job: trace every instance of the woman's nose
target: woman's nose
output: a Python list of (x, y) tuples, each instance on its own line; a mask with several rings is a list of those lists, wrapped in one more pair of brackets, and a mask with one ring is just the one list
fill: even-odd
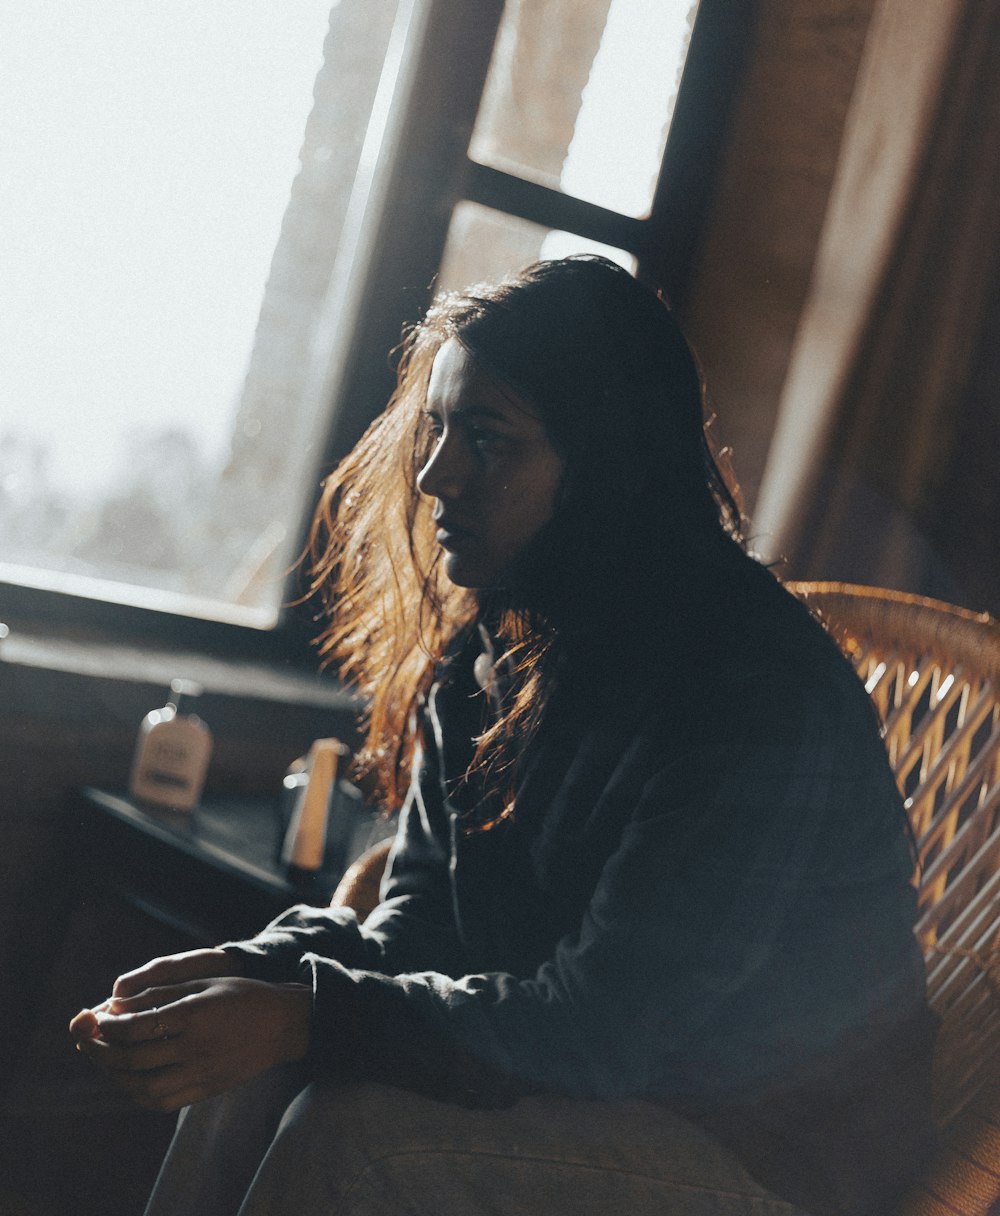
[(465, 484), (466, 470), (459, 444), (456, 437), (445, 432), (436, 442), (429, 457), (417, 477), (417, 488), (427, 496), (444, 499), (454, 499), (462, 493)]

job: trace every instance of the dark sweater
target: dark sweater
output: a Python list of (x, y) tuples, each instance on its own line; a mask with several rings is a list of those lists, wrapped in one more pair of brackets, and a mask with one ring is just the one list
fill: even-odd
[(605, 1099), (640, 1097), (669, 1105), (701, 1122), (732, 1147), (761, 1182), (815, 1213), (886, 1213), (933, 1140), (928, 1081), (933, 1021), (925, 1006), (922, 959), (913, 938), (912, 854), (902, 808), (864, 689), (821, 631), (782, 591), (764, 588), (770, 615), (740, 609), (738, 633), (706, 625), (711, 647), (695, 662), (675, 663), (669, 647), (632, 668), (603, 699), (556, 695), (525, 763), (513, 818), (485, 831), (468, 830), (483, 790), (461, 780), (487, 707), (471, 671), (479, 646), (471, 640), (442, 668), (425, 710), (424, 749), (403, 813), (379, 907), (362, 927), (347, 910), (293, 908), (250, 943), (235, 944), (248, 974), (269, 980), (307, 980), (314, 988), (313, 1063), (319, 1075), (378, 1080), (469, 1105), (499, 1106), (538, 1090)]

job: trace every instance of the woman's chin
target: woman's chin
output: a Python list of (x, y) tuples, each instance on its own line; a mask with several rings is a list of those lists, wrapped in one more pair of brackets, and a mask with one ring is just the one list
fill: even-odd
[(454, 553), (446, 553), (444, 560), (444, 571), (449, 581), (456, 586), (469, 589), (478, 589), (483, 585), (479, 580), (476, 564)]
[(448, 579), (453, 585), (470, 590), (485, 590), (497, 587), (501, 582), (501, 574), (486, 563), (477, 561), (472, 557), (458, 553), (446, 553), (444, 560), (444, 571)]

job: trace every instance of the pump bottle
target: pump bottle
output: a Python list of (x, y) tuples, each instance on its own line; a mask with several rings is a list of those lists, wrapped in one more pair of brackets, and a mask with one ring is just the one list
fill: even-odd
[(141, 723), (129, 783), (130, 792), (139, 801), (180, 811), (192, 811), (200, 799), (212, 749), (212, 737), (209, 729), (197, 714), (181, 711), (184, 700), (200, 695), (201, 687), (190, 681), (176, 679), (171, 682), (170, 698), (166, 705), (147, 714)]

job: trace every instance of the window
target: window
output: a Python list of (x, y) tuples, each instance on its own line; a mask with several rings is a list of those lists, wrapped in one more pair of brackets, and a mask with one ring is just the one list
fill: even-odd
[(16, 257), (2, 289), (0, 346), (13, 354), (0, 378), (0, 597), (26, 585), (29, 605), (57, 603), (68, 595), (158, 611), (158, 621), (185, 617), (274, 631), (322, 471), (350, 446), (392, 389), (386, 354), (438, 284), (454, 287), (545, 256), (596, 248), (635, 268), (650, 262), (672, 204), (669, 177), (692, 197), (689, 178), (660, 169), (694, 22), (718, 26), (718, 0), (456, 0), (310, 0), (291, 6), (240, 0), (141, 5), (106, 1), (23, 10), (8, 25), (5, 113), (23, 113), (0, 203)]
[(282, 6), (264, 0), (135, 5), (118, 0), (85, 5), (22, 6), (8, 24), (3, 112), (17, 115), (0, 221), (17, 251), (3, 290), (0, 457), (0, 576), (41, 586), (265, 627), (276, 623), (314, 469), (304, 458), (316, 424), (303, 400), (310, 339), (336, 253), (394, 17), (392, 3), (334, 8), (325, 0)]
[(644, 217), (650, 214), (661, 160), (698, 4), (689, 0), (603, 0), (599, 3), (569, 5), (533, 0), (519, 0), (505, 6), (469, 149), (470, 158), (626, 215)]

